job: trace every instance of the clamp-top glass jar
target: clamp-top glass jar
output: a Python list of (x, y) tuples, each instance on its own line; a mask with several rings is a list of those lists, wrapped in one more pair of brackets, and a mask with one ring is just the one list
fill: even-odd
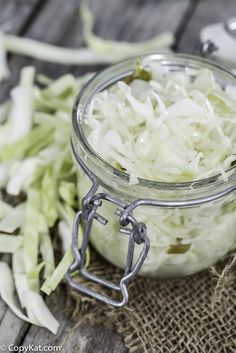
[[(113, 66), (96, 75), (84, 88), (79, 95), (75, 104), (73, 114), (72, 147), (74, 156), (79, 165), (80, 181), (79, 186), (81, 195), (86, 195), (82, 201), (81, 210), (76, 216), (73, 233), (73, 246), (75, 257), (75, 262), (68, 272), (67, 277), (71, 285), (80, 290), (105, 302), (118, 306), (126, 304), (128, 300), (127, 284), (140, 269), (140, 274), (155, 277), (172, 277), (189, 275), (209, 267), (222, 258), (236, 246), (236, 204), (234, 191), (236, 187), (236, 174), (233, 166), (225, 173), (192, 182), (182, 182), (174, 183), (158, 182), (139, 178), (137, 184), (130, 185), (128, 175), (110, 165), (97, 154), (88, 143), (84, 129), (84, 118), (91, 101), (95, 94), (103, 90), (134, 72), (136, 59), (130, 59)], [(236, 80), (235, 76), (217, 64), (195, 56), (170, 53), (166, 54), (153, 54), (140, 58), (144, 61), (156, 62), (174, 72), (178, 71), (183, 72), (186, 68), (197, 70), (204, 68), (210, 69), (218, 83), (223, 87), (227, 85), (236, 86)], [(112, 263), (121, 268), (125, 268), (124, 276), (117, 285), (96, 277), (84, 269), (84, 258), (89, 239), (99, 253)], [(81, 274), (91, 280), (122, 292), (123, 296), (121, 301), (117, 302), (73, 281), (70, 274), (79, 268)], [(78, 228), (82, 219), (84, 232), (82, 246), (78, 250)]]

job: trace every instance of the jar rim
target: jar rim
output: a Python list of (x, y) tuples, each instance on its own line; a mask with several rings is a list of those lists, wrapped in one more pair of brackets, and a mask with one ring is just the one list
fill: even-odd
[(139, 193), (141, 188), (161, 190), (179, 190), (210, 189), (214, 188), (214, 193), (217, 186), (227, 188), (236, 177), (235, 166), (225, 171), (226, 178), (219, 174), (206, 178), (192, 181), (178, 182), (165, 182), (155, 181), (138, 177), (138, 183), (133, 185), (128, 184), (130, 175), (117, 169), (106, 161), (94, 151), (92, 147), (88, 142), (83, 130), (83, 122), (84, 116), (91, 101), (95, 94), (110, 86), (119, 80), (133, 73), (135, 65), (137, 59), (146, 60), (144, 59), (153, 60), (168, 66), (173, 65), (185, 68), (188, 66), (194, 68), (209, 68), (227, 81), (236, 86), (236, 76), (224, 66), (213, 61), (195, 55), (175, 53), (169, 53), (157, 52), (138, 56), (119, 62), (104, 69), (100, 72), (94, 75), (82, 89), (77, 97), (73, 108), (72, 119), (72, 141), (74, 153), (78, 153), (85, 164), (89, 163), (89, 168), (94, 175), (98, 177), (102, 185), (107, 185), (106, 181), (102, 180), (97, 173), (102, 172), (104, 179), (115, 177), (116, 181), (116, 185), (120, 185), (121, 187), (128, 186), (130, 191), (139, 188)]

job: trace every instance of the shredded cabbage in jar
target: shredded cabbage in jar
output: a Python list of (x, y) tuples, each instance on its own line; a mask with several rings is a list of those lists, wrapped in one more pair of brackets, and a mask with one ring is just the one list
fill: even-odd
[(173, 72), (157, 63), (152, 62), (147, 70), (139, 62), (133, 75), (118, 82), (109, 88), (95, 95), (87, 112), (86, 120), (88, 141), (95, 151), (105, 160), (116, 168), (130, 175), (130, 184), (137, 184), (139, 178), (163, 182), (179, 182), (203, 179), (220, 173), (226, 178), (225, 171), (232, 167), (236, 159), (236, 89), (232, 87), (222, 87), (216, 81), (212, 72), (208, 69), (195, 70), (187, 68), (182, 72)]
[[(236, 88), (229, 85), (224, 87), (219, 84), (210, 70), (205, 68), (197, 70), (187, 68), (182, 71), (172, 71), (154, 62), (150, 62), (148, 70), (139, 62), (133, 75), (122, 80), (94, 96), (88, 109), (85, 120), (85, 133), (92, 148), (107, 162), (121, 171), (130, 175), (130, 184), (137, 184), (141, 178), (163, 182), (181, 182), (198, 180), (220, 174), (227, 182), (227, 170), (233, 167), (236, 162)], [(135, 212), (136, 219), (147, 224), (147, 232), (151, 245), (148, 256), (141, 271), (145, 275), (163, 277), (187, 275), (211, 266), (236, 246), (236, 208), (235, 195), (231, 194), (219, 200), (188, 209), (139, 207)], [(120, 267), (125, 266), (128, 243), (128, 237), (120, 233), (118, 219), (114, 217), (115, 207), (104, 203), (102, 213), (109, 221), (105, 228), (96, 222), (91, 236), (91, 240), (96, 249), (111, 262)], [(81, 178), (80, 185), (81, 190), (87, 189), (86, 180)], [(136, 260), (139, 253), (137, 249), (135, 254)]]

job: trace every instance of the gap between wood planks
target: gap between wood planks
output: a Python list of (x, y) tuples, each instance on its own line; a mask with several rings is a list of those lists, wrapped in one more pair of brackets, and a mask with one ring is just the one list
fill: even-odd
[[(175, 33), (175, 36), (176, 40), (174, 46), (173, 44), (173, 49), (176, 51), (178, 51), (179, 47), (179, 43), (181, 40), (182, 36), (183, 36), (188, 25), (188, 24), (193, 17), (197, 8), (198, 7), (201, 0), (190, 0), (190, 2), (189, 6), (186, 10)], [(192, 50), (193, 52), (195, 48), (192, 48)]]
[(26, 18), (24, 23), (22, 23), (22, 25), (18, 33), (19, 36), (24, 36), (28, 29), (32, 24), (37, 16), (38, 16), (48, 0), (41, 0), (39, 1), (38, 1), (32, 9), (32, 10), (29, 16)]

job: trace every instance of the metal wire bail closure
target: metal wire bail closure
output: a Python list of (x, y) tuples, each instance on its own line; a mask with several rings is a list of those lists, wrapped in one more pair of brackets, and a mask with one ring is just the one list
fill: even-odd
[[(98, 184), (96, 178), (84, 164), (78, 155), (75, 154), (77, 161), (93, 183), (92, 187), (84, 198), (82, 204), (82, 209), (76, 215), (74, 220), (72, 236), (72, 246), (75, 260), (67, 272), (66, 277), (69, 284), (75, 289), (81, 292), (99, 300), (104, 303), (113, 305), (115, 307), (121, 307), (127, 304), (129, 299), (128, 288), (128, 284), (140, 270), (148, 253), (150, 247), (150, 243), (146, 233), (146, 224), (136, 221), (131, 212), (124, 213), (129, 206), (126, 202), (105, 193), (101, 193), (95, 194), (98, 188)], [(119, 219), (121, 227), (121, 233), (125, 233), (129, 238), (126, 263), (124, 272), (124, 276), (120, 280), (119, 285), (99, 277), (86, 270), (84, 266), (85, 262), (85, 258), (92, 227), (94, 220), (99, 222), (105, 226), (108, 220), (101, 215), (97, 213), (97, 209), (101, 206), (103, 199), (118, 206), (115, 214)], [(73, 279), (72, 274), (78, 269), (81, 276), (93, 282), (101, 285), (107, 288), (121, 292), (122, 297), (120, 301), (115, 300), (105, 295), (101, 294), (78, 282)], [(142, 245), (142, 249), (138, 258), (134, 265), (133, 262), (134, 251), (136, 245)], [(84, 230), (82, 237), (82, 244), (80, 248), (78, 247), (79, 239), (79, 226), (83, 220)]]

